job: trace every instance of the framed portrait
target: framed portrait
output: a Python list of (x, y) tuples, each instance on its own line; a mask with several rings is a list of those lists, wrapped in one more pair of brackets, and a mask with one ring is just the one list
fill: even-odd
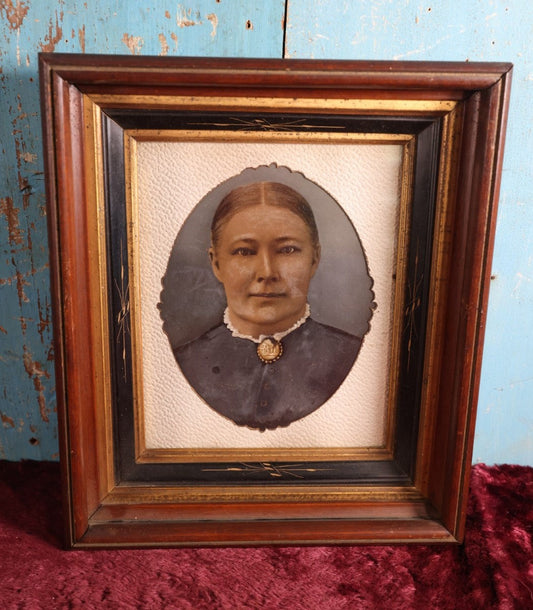
[(56, 373), (67, 546), (72, 547), (429, 542), (459, 542), (463, 535), (494, 230), (511, 70), (510, 64), (221, 59), (40, 54), (40, 65), (54, 313)]

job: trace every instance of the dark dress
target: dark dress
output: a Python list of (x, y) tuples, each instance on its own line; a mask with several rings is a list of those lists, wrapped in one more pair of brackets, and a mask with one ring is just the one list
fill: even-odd
[(360, 349), (361, 339), (338, 329), (308, 319), (304, 324), (282, 339), (283, 354), (279, 360), (266, 364), (257, 357), (257, 344), (249, 340), (234, 337), (224, 324), (219, 325), (195, 340), (174, 350), (175, 357), (189, 383), (211, 408), (239, 425), (262, 430), (286, 426), (316, 410), (336, 391), (352, 367)]

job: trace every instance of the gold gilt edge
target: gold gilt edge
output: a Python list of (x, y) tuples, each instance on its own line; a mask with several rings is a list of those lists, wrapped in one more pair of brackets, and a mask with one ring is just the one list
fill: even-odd
[[(190, 449), (169, 448), (159, 449), (146, 449), (137, 454), (136, 463), (160, 463), (235, 462), (234, 466), (222, 469), (225, 471), (246, 471), (262, 469), (276, 477), (284, 471), (286, 475), (301, 469), (311, 471), (306, 465), (294, 462), (357, 461), (368, 460), (375, 461), (392, 460), (392, 452), (385, 448), (376, 447), (360, 448), (336, 448), (314, 447), (312, 448), (260, 448), (218, 449), (214, 448)], [(280, 461), (291, 463), (279, 465)], [(246, 464), (253, 461), (253, 465)], [(270, 462), (276, 462), (275, 466)], [(215, 465), (214, 470), (218, 470)]]
[(334, 111), (341, 112), (382, 113), (445, 114), (453, 110), (458, 101), (446, 100), (414, 100), (410, 99), (318, 98), (248, 97), (222, 96), (216, 97), (200, 96), (154, 95), (98, 94), (89, 94), (91, 99), (104, 109), (126, 107), (130, 109), (137, 108), (145, 110), (161, 108), (176, 110), (207, 111), (217, 111), (230, 109), (234, 111), (272, 111), (325, 112)]
[(128, 255), (129, 275), (130, 318), (131, 336), (134, 426), (134, 434), (136, 455), (143, 452), (145, 446), (143, 374), (142, 323), (141, 304), (141, 271), (140, 258), (138, 253), (139, 235), (139, 219), (137, 177), (137, 144), (135, 139), (124, 133), (125, 181)]
[(409, 241), (413, 192), (414, 170), (416, 155), (416, 139), (414, 138), (407, 142), (402, 151), (403, 156), (402, 161), (399, 209), (399, 218), (396, 249), (395, 284), (393, 291), (392, 322), (390, 327), (392, 331), (389, 366), (388, 401), (385, 443), (388, 453), (392, 456), (394, 444), (394, 425), (396, 418), (396, 409), (399, 379), (397, 373), (400, 367), (402, 336), (404, 325), (404, 306), (407, 289), (407, 271), (409, 256)]
[(452, 271), (451, 249), (455, 211), (453, 206), (457, 193), (457, 160), (460, 154), (461, 131), (463, 120), (463, 107), (459, 106), (455, 111), (443, 118), (439, 160), (436, 208), (434, 223), (434, 236), (432, 248), (432, 263), (430, 283), (431, 288), (429, 296), (424, 368), (419, 426), (425, 432), (419, 436), (417, 452), (417, 469), (415, 479), (421, 490), (427, 490), (429, 483), (432, 439), (434, 438), (437, 412), (432, 406), (438, 402), (438, 395), (440, 388), (440, 375), (444, 345), (446, 338), (444, 334), (445, 319), (443, 303), (446, 303), (449, 282)]
[(85, 131), (84, 146), (84, 166), (82, 170), (85, 180), (85, 194), (87, 202), (88, 250), (90, 266), (95, 271), (89, 275), (89, 298), (92, 304), (91, 309), (94, 313), (92, 322), (93, 352), (95, 356), (94, 369), (96, 397), (99, 407), (95, 413), (95, 424), (96, 441), (94, 449), (98, 457), (98, 462), (101, 466), (98, 471), (98, 488), (100, 494), (107, 493), (114, 483), (113, 444), (112, 422), (113, 418), (111, 372), (109, 367), (110, 357), (109, 347), (110, 343), (109, 326), (107, 316), (108, 287), (107, 276), (106, 223), (102, 133), (101, 115), (98, 108), (85, 97), (83, 107)]
[(204, 502), (237, 503), (241, 502), (252, 503), (275, 502), (360, 502), (424, 502), (424, 498), (416, 488), (411, 486), (406, 487), (350, 485), (344, 486), (298, 485), (297, 487), (256, 485), (251, 485), (244, 488), (220, 485), (206, 486), (150, 484), (121, 484), (113, 489), (102, 502), (103, 506), (139, 504), (147, 503), (156, 504)]
[[(287, 132), (272, 132), (192, 131), (129, 130), (124, 132), (128, 239), (128, 255), (130, 268), (129, 305), (132, 335), (135, 455), (137, 463), (171, 463), (267, 461), (311, 461), (368, 460), (383, 461), (393, 459), (394, 428), (397, 382), (395, 373), (400, 355), (402, 307), (405, 285), (410, 219), (410, 206), (412, 195), (412, 178), (415, 155), (416, 138), (409, 134), (335, 134)], [(141, 310), (140, 263), (138, 252), (139, 229), (137, 191), (137, 141), (145, 141), (257, 141), (292, 141), (296, 139), (318, 143), (403, 144), (401, 179), (398, 241), (395, 273), (397, 282), (394, 294), (393, 320), (391, 326), (393, 330), (391, 354), (389, 362), (389, 376), (385, 430), (385, 445), (381, 447), (278, 448), (274, 449), (256, 448), (226, 448), (222, 449), (200, 448), (146, 448), (142, 369), (142, 337)]]
[(275, 131), (283, 126), (274, 124), (270, 124), (273, 130), (256, 131), (248, 130), (237, 131), (229, 129), (232, 125), (227, 123), (228, 130), (192, 130), (188, 129), (180, 130), (127, 130), (125, 134), (138, 142), (154, 141), (163, 142), (216, 141), (231, 142), (263, 142), (267, 141), (276, 142), (300, 142), (341, 144), (345, 143), (378, 144), (401, 144), (413, 140), (415, 136), (408, 134), (343, 133), (308, 132), (294, 131)]

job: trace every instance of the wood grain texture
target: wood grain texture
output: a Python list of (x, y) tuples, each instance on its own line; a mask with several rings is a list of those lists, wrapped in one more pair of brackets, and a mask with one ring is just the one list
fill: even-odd
[(0, 98), (3, 114), (0, 124), (0, 409), (0, 458), (11, 460), (29, 459), (44, 460), (58, 459), (58, 436), (54, 374), (50, 281), (38, 83), (37, 52), (94, 53), (173, 56), (179, 55), (280, 57), (282, 50), (285, 1), (240, 0), (229, 2), (202, 0), (186, 3), (140, 0), (124, 3), (109, 0), (51, 3), (38, 0), (7, 0), (0, 3)]
[[(66, 542), (73, 546), (342, 542), (461, 541), (464, 529), (466, 493), (468, 486), (496, 210), (512, 65), (441, 64), (398, 64), (398, 78), (390, 64), (371, 62), (292, 62), (273, 60), (150, 59), (153, 70), (148, 73), (138, 61), (122, 57), (106, 58), (100, 73), (93, 57), (41, 54), (43, 114), (56, 130), (45, 130), (54, 280), (55, 334), (61, 389), (58, 397), (62, 435), (60, 446), (65, 481), (65, 498), (69, 513)], [(215, 498), (215, 487), (198, 482), (197, 491), (205, 496), (193, 516), (178, 478), (163, 483), (159, 477), (134, 478), (134, 467), (118, 450), (112, 434), (101, 434), (103, 388), (93, 373), (101, 366), (122, 374), (120, 358), (106, 364), (98, 347), (106, 342), (105, 320), (112, 308), (99, 294), (98, 282), (91, 281), (92, 274), (105, 274), (105, 261), (95, 258), (89, 266), (89, 245), (98, 243), (97, 201), (93, 196), (94, 185), (104, 179), (95, 168), (92, 176), (84, 156), (99, 149), (87, 145), (85, 105), (93, 104), (83, 91), (100, 94), (105, 110), (113, 107), (116, 71), (121, 71), (126, 89), (118, 98), (122, 108), (135, 108), (145, 93), (159, 87), (173, 93), (177, 110), (191, 87), (203, 99), (227, 97), (243, 107), (264, 70), (270, 85), (262, 91), (273, 112), (284, 116), (285, 106), (276, 102), (297, 91), (302, 104), (322, 90), (336, 100), (357, 99), (360, 91), (373, 102), (365, 112), (380, 117), (385, 90), (402, 101), (414, 90), (419, 100), (430, 101), (424, 115), (437, 125), (443, 114), (432, 109), (436, 94), (458, 101), (463, 119), (454, 130), (455, 146), (446, 138), (427, 163), (416, 164), (416, 174), (428, 175), (427, 184), (413, 194), (413, 226), (434, 224), (432, 213), (417, 219), (417, 211), (432, 207), (440, 181), (456, 180), (461, 188), (447, 188), (446, 212), (454, 220), (451, 235), (421, 233), (427, 243), (443, 244), (436, 248), (441, 269), (424, 263), (418, 273), (419, 243), (411, 243), (410, 255), (415, 269), (415, 277), (447, 278), (441, 291), (425, 289), (432, 297), (425, 306), (437, 328), (443, 328), (447, 341), (439, 344), (440, 355), (424, 366), (427, 376), (439, 380), (432, 401), (422, 407), (435, 425), (418, 429), (419, 449), (406, 457), (398, 437), (392, 462), (412, 477), (392, 496), (382, 498), (382, 489), (369, 483), (368, 496), (362, 499), (360, 488), (345, 487), (346, 501), (337, 505), (331, 480), (311, 481), (309, 491), (293, 485), (280, 508), (276, 485), (255, 493), (250, 485), (234, 485), (234, 496), (222, 505)], [(122, 440), (124, 402), (133, 398), (115, 384), (119, 435)], [(416, 404), (424, 379), (399, 375)], [(417, 329), (421, 345), (416, 356), (422, 366), (429, 358), (424, 350), (425, 318), (420, 318)], [(436, 157), (446, 158), (453, 170), (441, 176)], [(114, 455), (120, 464), (113, 475), (107, 465)], [(420, 117), (421, 109), (402, 111), (406, 117)], [(461, 261), (454, 274), (446, 271), (452, 261)], [(130, 499), (121, 505), (122, 493), (127, 488)], [(420, 486), (417, 471), (423, 472), (424, 483)], [(440, 256), (440, 248), (450, 249), (447, 256)], [(109, 213), (117, 213), (108, 197)], [(407, 427), (416, 428), (413, 416)], [(161, 501), (161, 491), (171, 495)], [(153, 482), (152, 495), (145, 490)], [(114, 186), (108, 181), (106, 193)]]

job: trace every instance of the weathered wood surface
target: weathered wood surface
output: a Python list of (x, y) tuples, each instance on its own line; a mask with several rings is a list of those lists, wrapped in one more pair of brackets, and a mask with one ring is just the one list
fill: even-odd
[[(533, 19), (529, 0), (499, 3), (467, 0), (459, 5), (442, 0), (423, 3), (406, 0), (399, 2), (314, 0), (191, 0), (187, 2), (135, 0), (120, 3), (115, 0), (43, 2), (39, 0), (0, 0), (0, 145), (0, 459), (54, 459), (57, 455), (57, 441), (48, 261), (40, 119), (37, 76), (37, 52), (42, 51), (152, 55), (187, 55), (319, 58), (510, 61), (515, 64), (493, 269), (474, 455), (475, 461), (533, 464), (533, 442), (531, 406), (533, 318), (533, 207), (530, 200), (533, 184), (533, 149), (531, 100), (533, 96), (533, 47), (530, 42)], [(285, 9), (288, 23), (283, 31)]]
[(0, 162), (0, 459), (56, 459), (58, 453), (49, 274), (38, 80), (38, 52), (59, 52), (164, 55), (247, 56), (279, 57), (283, 46), (284, 0), (219, 0), (197, 0), (187, 3), (139, 0), (119, 3), (115, 0), (43, 2), (39, 0), (0, 0), (0, 137), (2, 154)]
[(492, 283), (489, 303), (473, 460), (489, 463), (508, 463), (533, 464), (533, 360), (532, 356), (533, 330), (533, 166), (533, 113), (531, 105), (533, 94), (533, 46), (531, 42), (533, 15), (529, 1), (491, 2), (468, 0), (459, 4), (443, 0), (420, 2), (409, 0), (386, 2), (375, 0), (348, 1), (316, 0), (311, 10), (307, 0), (289, 0), (287, 16), (286, 56), (293, 58), (366, 59), (456, 61), (508, 61), (514, 63), (513, 80), (493, 263)]

